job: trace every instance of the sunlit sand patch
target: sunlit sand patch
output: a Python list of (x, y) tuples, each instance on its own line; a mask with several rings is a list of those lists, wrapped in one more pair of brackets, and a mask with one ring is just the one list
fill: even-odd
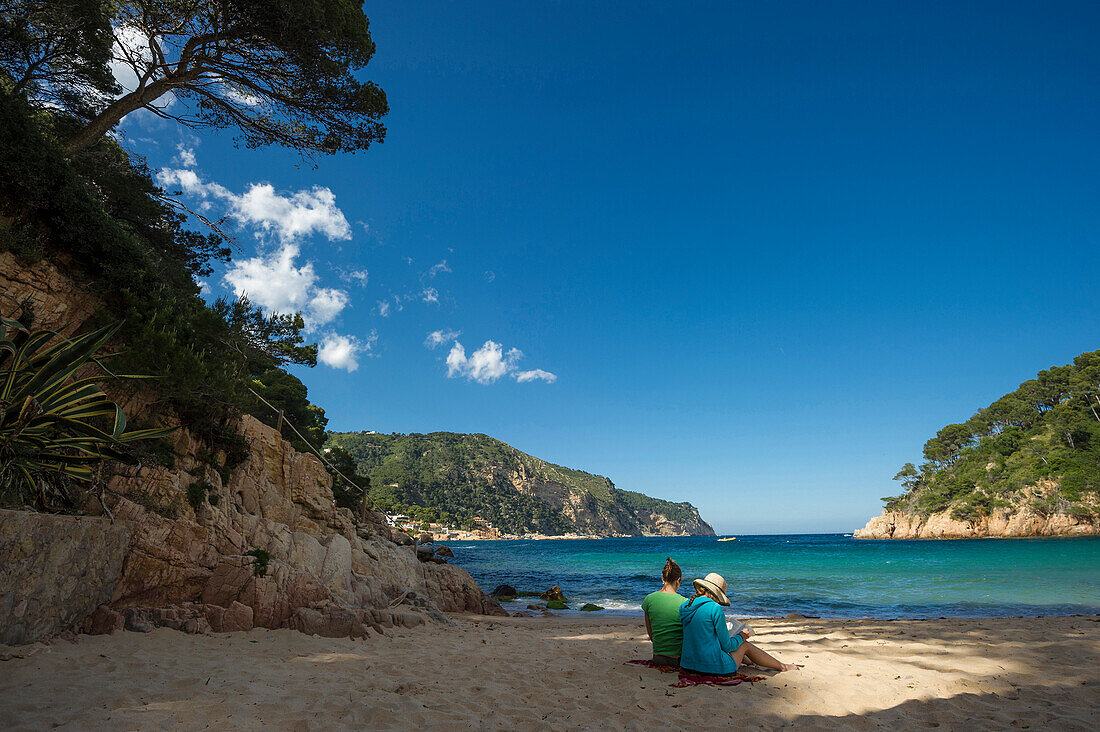
[(759, 643), (783, 660), (805, 665), (800, 671), (770, 674), (757, 684), (728, 688), (671, 688), (672, 675), (623, 663), (651, 653), (638, 619), (472, 619), (456, 615), (452, 628), (427, 627), (364, 641), (312, 637), (286, 630), (194, 637), (167, 630), (80, 638), (79, 645), (55, 644), (48, 653), (0, 662), (0, 728), (30, 730), (59, 725), (78, 729), (245, 728), (307, 729), (320, 722), (332, 728), (409, 729), (488, 729), (585, 728), (598, 720), (599, 729), (681, 728), (692, 704), (709, 704), (709, 727), (771, 728), (783, 725), (827, 729), (909, 728), (927, 726), (981, 730), (1027, 725), (1034, 729), (1100, 729), (1096, 699), (1100, 689), (1100, 618), (1070, 618), (922, 621), (753, 620)]

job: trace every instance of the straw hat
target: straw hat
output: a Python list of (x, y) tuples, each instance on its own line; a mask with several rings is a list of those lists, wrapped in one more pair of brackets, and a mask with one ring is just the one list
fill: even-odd
[(696, 590), (702, 590), (704, 589), (713, 594), (720, 604), (727, 606), (731, 603), (726, 596), (727, 584), (725, 580), (721, 575), (711, 572), (703, 579), (694, 579), (692, 583)]

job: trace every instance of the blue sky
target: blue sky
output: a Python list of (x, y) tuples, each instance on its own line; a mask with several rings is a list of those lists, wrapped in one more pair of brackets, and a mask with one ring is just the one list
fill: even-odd
[(243, 290), (273, 309), (305, 309), (327, 364), (296, 370), (336, 430), (483, 432), (547, 460), (609, 476), (619, 487), (696, 504), (720, 532), (849, 531), (880, 511), (879, 497), (897, 492), (890, 478), (940, 426), (965, 419), (1036, 372), (1100, 346), (1097, 306), (1100, 171), (1100, 7), (1094, 3), (666, 3), (369, 3), (365, 7), (379, 52), (363, 75), (385, 88), (391, 105), (386, 142), (362, 154), (305, 161), (282, 149), (236, 149), (229, 134), (193, 133), (136, 115), (123, 123), (128, 145), (191, 203), (226, 219), (239, 244), (234, 263), (207, 280), (212, 296)]

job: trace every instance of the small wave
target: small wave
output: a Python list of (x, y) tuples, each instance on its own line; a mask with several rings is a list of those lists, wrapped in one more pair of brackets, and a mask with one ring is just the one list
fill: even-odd
[(593, 603), (601, 606), (608, 610), (624, 611), (641, 612), (641, 604), (638, 602), (607, 599), (602, 599), (598, 600), (594, 600)]

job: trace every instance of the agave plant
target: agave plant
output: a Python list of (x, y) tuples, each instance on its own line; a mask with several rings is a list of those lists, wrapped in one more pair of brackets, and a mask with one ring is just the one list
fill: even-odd
[(162, 437), (172, 429), (147, 429), (126, 431), (125, 413), (96, 384), (100, 377), (74, 378), (80, 369), (92, 363), (111, 378), (139, 378), (113, 375), (96, 359), (96, 353), (122, 324), (110, 325), (70, 340), (51, 330), (30, 330), (18, 321), (0, 316), (3, 334), (0, 338), (0, 495), (15, 495), (22, 504), (25, 490), (46, 508), (51, 504), (73, 500), (65, 489), (70, 480), (93, 482), (96, 465), (108, 458), (131, 461), (125, 446), (133, 441)]

